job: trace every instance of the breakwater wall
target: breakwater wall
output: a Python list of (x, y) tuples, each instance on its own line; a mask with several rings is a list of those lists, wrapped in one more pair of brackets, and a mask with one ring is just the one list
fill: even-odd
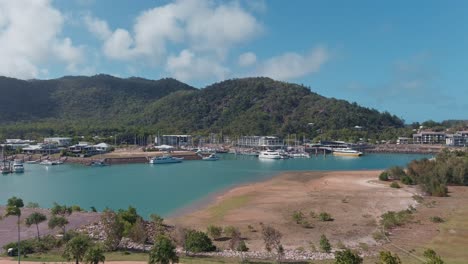
[[(78, 157), (67, 157), (65, 162), (68, 163), (87, 165), (90, 165), (94, 161), (99, 160), (103, 160), (107, 164), (111, 165), (116, 164), (127, 164), (144, 163), (148, 163), (150, 158), (149, 156), (143, 156), (121, 157), (104, 157), (101, 159), (97, 156), (93, 157), (88, 157), (84, 158)], [(184, 158), (184, 160), (199, 160), (202, 158), (194, 153), (192, 154), (173, 154), (172, 157), (177, 157)], [(154, 156), (163, 156), (161, 154)]]
[(390, 153), (411, 154), (436, 154), (442, 151), (447, 146), (441, 145), (405, 145), (389, 144), (384, 145), (376, 145), (373, 147), (367, 148), (363, 150), (366, 153)]

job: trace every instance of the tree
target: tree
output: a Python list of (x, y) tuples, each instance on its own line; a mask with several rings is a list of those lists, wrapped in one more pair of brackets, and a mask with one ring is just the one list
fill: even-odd
[(84, 261), (89, 264), (99, 264), (99, 262), (105, 263), (105, 258), (104, 251), (102, 247), (98, 245), (96, 245), (94, 246), (89, 248), (86, 252), (84, 256)]
[(423, 264), (444, 264), (444, 262), (438, 254), (432, 249), (428, 249), (424, 251), (423, 256), (426, 258), (426, 262)]
[(65, 248), (63, 255), (66, 259), (70, 260), (74, 259), (76, 264), (80, 264), (78, 263), (83, 260), (85, 254), (92, 244), (90, 238), (85, 235), (81, 234), (77, 236), (76, 236), (66, 243)]
[(25, 206), (24, 205), (23, 200), (14, 196), (7, 200), (7, 204), (5, 216), (7, 217), (10, 216), (17, 216), (17, 221), (18, 241), (18, 263), (20, 263), (21, 259), (20, 254), (21, 256), (20, 247), (20, 228), (21, 208)]
[(133, 241), (138, 243), (143, 244), (143, 248), (144, 250), (144, 245), (148, 237), (145, 226), (144, 222), (140, 217), (134, 224), (130, 230), (129, 235), (129, 236)]
[(158, 215), (156, 214), (152, 214), (151, 213), (150, 218), (153, 223), (155, 230), (155, 237), (156, 237), (160, 234), (164, 234), (164, 227), (163, 223), (164, 219)]
[(322, 234), (320, 238), (319, 245), (320, 243), (320, 249), (325, 252), (328, 253), (331, 251), (331, 245), (327, 237), (323, 234)]
[(335, 264), (360, 264), (364, 261), (363, 260), (357, 253), (350, 250), (350, 249), (346, 249), (343, 251), (339, 251), (335, 253)]
[(54, 203), (53, 207), (51, 209), (51, 214), (55, 216), (61, 216), (63, 217), (71, 215), (73, 211), (72, 208), (73, 207), (68, 207), (65, 205), (61, 205), (57, 203)]
[(105, 209), (101, 217), (101, 221), (104, 227), (104, 231), (106, 235), (106, 239), (104, 243), (107, 249), (112, 251), (116, 250), (123, 236), (124, 226), (120, 219), (115, 212), (109, 209)]
[(185, 249), (188, 251), (196, 253), (203, 252), (207, 252), (214, 251), (216, 248), (213, 244), (211, 240), (204, 232), (193, 230), (189, 230), (186, 235), (185, 245)]
[(39, 212), (34, 212), (28, 216), (25, 221), (25, 224), (29, 227), (34, 224), (35, 226), (36, 224), (37, 233), (37, 237), (39, 241), (40, 239), (40, 235), (38, 225), (43, 222), (47, 220), (47, 216)]
[(176, 253), (176, 248), (172, 241), (167, 237), (163, 235), (158, 235), (155, 240), (154, 246), (150, 252), (149, 256), (149, 260), (148, 263), (150, 264), (154, 264), (158, 263), (163, 264), (175, 263), (178, 262), (178, 257)]
[(276, 251), (277, 255), (277, 260), (280, 261), (284, 253), (284, 249), (281, 243), (282, 234), (277, 230), (270, 226), (262, 226), (262, 236), (264, 241), (265, 247), (268, 252), (271, 252), (272, 250)]
[(207, 234), (214, 240), (218, 239), (221, 235), (222, 231), (222, 227), (211, 225), (210, 224), (207, 228)]
[(53, 229), (57, 227), (61, 228), (64, 235), (66, 232), (66, 226), (69, 222), (65, 217), (61, 216), (53, 216), (50, 219), (48, 223), (48, 227), (51, 229)]
[(376, 263), (379, 264), (400, 264), (402, 263), (400, 259), (397, 254), (394, 254), (394, 255), (389, 251), (381, 251), (379, 254), (379, 262)]

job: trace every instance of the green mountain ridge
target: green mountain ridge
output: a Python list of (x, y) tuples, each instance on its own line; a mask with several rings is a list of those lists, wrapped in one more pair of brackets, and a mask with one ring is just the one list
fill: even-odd
[(318, 130), (327, 131), (353, 130), (354, 126), (362, 126), (369, 133), (390, 129), (403, 128), (404, 121), (386, 112), (382, 113), (374, 109), (369, 109), (347, 101), (324, 97), (313, 92), (305, 86), (273, 80), (269, 78), (259, 77), (227, 80), (210, 85), (202, 89), (197, 89), (174, 79), (149, 80), (135, 77), (123, 79), (107, 75), (90, 76), (67, 76), (57, 79), (24, 81), (0, 76), (0, 93), (5, 96), (0, 97), (0, 133), (4, 136), (27, 136), (31, 134), (107, 134), (112, 132), (137, 131), (140, 135), (159, 132), (166, 133), (221, 133), (235, 135), (263, 135), (296, 133), (313, 136)]

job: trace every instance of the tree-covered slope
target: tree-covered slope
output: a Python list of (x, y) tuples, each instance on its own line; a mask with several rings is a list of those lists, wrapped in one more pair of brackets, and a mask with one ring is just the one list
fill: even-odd
[(327, 98), (312, 92), (306, 87), (294, 84), (276, 81), (268, 78), (245, 78), (230, 80), (214, 84), (199, 91), (181, 92), (172, 94), (150, 105), (144, 112), (146, 117), (144, 121), (146, 125), (155, 125), (162, 129), (170, 129), (175, 132), (208, 131), (222, 131), (228, 134), (270, 134), (309, 133), (311, 129), (333, 130), (361, 126), (368, 130), (376, 131), (390, 127), (403, 127), (403, 121), (398, 118), (387, 113), (381, 113), (376, 110), (366, 108), (340, 100)]
[(213, 84), (203, 89), (196, 89), (173, 79), (163, 79), (155, 81), (137, 78), (122, 79), (106, 75), (98, 75), (91, 77), (64, 77), (59, 79), (24, 81), (7, 78), (0, 78), (0, 92), (7, 96), (0, 97), (0, 123), (4, 127), (0, 131), (3, 135), (24, 135), (31, 132), (50, 134), (91, 133), (96, 134), (114, 131), (138, 131), (138, 133), (207, 133), (212, 132), (236, 135), (254, 134), (259, 135), (271, 134), (284, 135), (290, 133), (315, 134), (318, 129), (326, 131), (335, 131), (362, 126), (367, 131), (375, 132), (390, 128), (403, 127), (403, 121), (392, 115), (344, 101), (318, 95), (306, 87), (290, 83), (276, 81), (268, 78), (253, 78), (233, 79)]
[(155, 81), (138, 78), (123, 79), (107, 75), (97, 75), (90, 77), (76, 76), (50, 80), (37, 80), (25, 81), (8, 78), (0, 78), (0, 122), (37, 121), (43, 119), (56, 119), (73, 120), (92, 119), (98, 121), (102, 119), (115, 119), (124, 120), (130, 118), (132, 114), (136, 114), (142, 111), (147, 104), (163, 97), (173, 92), (181, 90), (194, 90), (194, 88), (173, 79), (163, 79)]

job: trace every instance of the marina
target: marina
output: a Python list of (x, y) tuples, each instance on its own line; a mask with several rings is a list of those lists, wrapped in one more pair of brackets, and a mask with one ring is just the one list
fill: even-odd
[(152, 213), (168, 216), (199, 202), (213, 194), (234, 186), (260, 181), (271, 178), (279, 173), (289, 171), (304, 171), (359, 170), (383, 169), (395, 165), (406, 165), (410, 160), (433, 156), (423, 155), (393, 154), (370, 154), (358, 158), (333, 156), (332, 155), (312, 157), (308, 159), (288, 159), (274, 160), (260, 159), (254, 156), (226, 154), (216, 154), (220, 159), (215, 162), (205, 162), (201, 160), (185, 161), (177, 164), (159, 165), (153, 166), (147, 162), (139, 164), (125, 164), (93, 167), (67, 163), (59, 166), (42, 166), (38, 164), (24, 164), (25, 172), (20, 174), (7, 174), (0, 177), (0, 200), (5, 200), (12, 196), (21, 196), (27, 202), (31, 201), (39, 203), (42, 207), (49, 207), (55, 202), (63, 203), (71, 205), (76, 204), (86, 209), (95, 206), (99, 211), (107, 207), (116, 209), (125, 208), (130, 205), (135, 206), (143, 216), (147, 217)]

